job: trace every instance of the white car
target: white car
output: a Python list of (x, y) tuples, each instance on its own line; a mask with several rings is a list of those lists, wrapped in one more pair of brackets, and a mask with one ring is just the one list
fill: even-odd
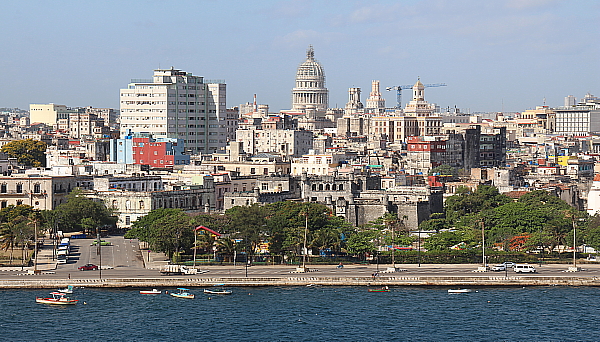
[(491, 271), (506, 271), (506, 266), (503, 264), (500, 264), (496, 265), (492, 267), (491, 266)]
[(514, 266), (513, 270), (517, 273), (536, 273), (536, 270), (534, 266), (525, 264), (518, 264)]

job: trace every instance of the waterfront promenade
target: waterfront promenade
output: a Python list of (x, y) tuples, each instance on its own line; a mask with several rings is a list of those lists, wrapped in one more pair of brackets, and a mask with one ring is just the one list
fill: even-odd
[[(298, 272), (296, 266), (284, 265), (253, 266), (246, 268), (244, 264), (215, 266), (198, 266), (200, 273), (195, 275), (164, 276), (159, 273), (159, 268), (167, 263), (164, 255), (140, 250), (138, 241), (125, 239), (121, 237), (111, 237), (112, 246), (102, 247), (102, 260), (96, 254), (96, 247), (89, 246), (90, 240), (72, 241), (77, 252), (76, 257), (69, 264), (57, 265), (52, 256), (52, 248), (45, 248), (40, 252), (35, 274), (34, 267), (24, 267), (2, 268), (0, 275), (0, 288), (56, 288), (71, 285), (86, 287), (132, 287), (136, 288), (157, 287), (178, 287), (211, 286), (217, 284), (224, 284), (228, 286), (301, 286), (312, 285), (335, 286), (446, 286), (454, 287), (499, 286), (547, 286), (560, 285), (583, 286), (600, 286), (600, 264), (582, 264), (580, 272), (568, 272), (569, 264), (552, 264), (536, 265), (537, 273), (531, 274), (518, 274), (509, 269), (507, 272), (477, 272), (478, 264), (398, 264), (394, 270), (390, 265), (376, 265), (350, 264), (338, 269), (335, 265), (307, 265), (307, 272)], [(87, 263), (98, 264), (102, 261), (103, 271), (78, 271), (77, 267)]]

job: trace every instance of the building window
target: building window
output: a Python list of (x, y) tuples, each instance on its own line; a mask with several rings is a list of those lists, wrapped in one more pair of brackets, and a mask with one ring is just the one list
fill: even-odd
[(37, 184), (34, 184), (34, 193), (40, 193), (41, 191), (41, 185), (39, 183), (35, 183)]
[(22, 193), (23, 191), (23, 185), (19, 183), (19, 184), (16, 185), (16, 193)]
[(0, 193), (7, 193), (7, 185), (8, 184), (4, 183), (0, 185)]
[(131, 224), (131, 220), (130, 216), (125, 216), (125, 225), (129, 225)]
[(251, 174), (255, 174), (256, 173), (256, 169), (255, 168), (251, 168), (250, 171)]
[(1, 201), (0, 203), (0, 207), (2, 208), (6, 208), (7, 206), (7, 201)]

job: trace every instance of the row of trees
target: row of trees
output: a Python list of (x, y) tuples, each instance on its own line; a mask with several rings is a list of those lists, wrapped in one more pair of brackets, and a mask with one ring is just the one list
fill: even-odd
[[(303, 247), (306, 230), (307, 247), (315, 251), (329, 249), (338, 254), (345, 248), (346, 237), (353, 232), (352, 226), (340, 217), (332, 215), (329, 208), (320, 204), (285, 201), (263, 206), (256, 205), (232, 208), (226, 211), (224, 215), (210, 214), (188, 215), (178, 209), (157, 209), (133, 223), (133, 227), (125, 236), (131, 238), (137, 238), (148, 243), (153, 250), (162, 251), (171, 256), (180, 253), (190, 253), (194, 243), (194, 227), (205, 226), (224, 234), (228, 237), (218, 240), (216, 246), (224, 255), (232, 255), (235, 250), (253, 255), (261, 244), (267, 243), (270, 253), (279, 255), (290, 254), (300, 254)], [(200, 252), (212, 253), (215, 242), (213, 236), (208, 233), (201, 233), (195, 238), (199, 241), (196, 247)]]
[(500, 194), (494, 186), (479, 185), (474, 192), (466, 187), (459, 188), (454, 196), (449, 197), (445, 202), (444, 213), (435, 215), (429, 220), (422, 223), (420, 229), (427, 230), (444, 231), (429, 238), (424, 245), (428, 250), (444, 250), (461, 242), (466, 248), (481, 244), (481, 225), (485, 229), (486, 245), (499, 247), (505, 250), (521, 251), (538, 249), (551, 250), (558, 245), (573, 246), (573, 226), (577, 226), (577, 245), (584, 243), (600, 249), (600, 232), (598, 227), (600, 217), (588, 217), (587, 213), (576, 210), (567, 203), (546, 191), (538, 190), (526, 193), (516, 201), (506, 195)]

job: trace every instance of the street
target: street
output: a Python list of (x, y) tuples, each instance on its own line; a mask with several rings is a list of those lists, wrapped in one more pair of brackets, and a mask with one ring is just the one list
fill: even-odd
[[(537, 272), (532, 274), (522, 273), (517, 274), (512, 270), (496, 272), (476, 272), (478, 264), (397, 264), (398, 271), (391, 273), (384, 272), (392, 265), (373, 265), (349, 264), (340, 269), (335, 265), (306, 265), (310, 272), (296, 273), (296, 265), (275, 265), (246, 267), (242, 264), (233, 265), (213, 266), (200, 265), (201, 274), (185, 277), (213, 278), (218, 277), (293, 277), (306, 276), (322, 278), (355, 277), (372, 277), (375, 272), (379, 278), (390, 277), (512, 277), (562, 277), (566, 276), (589, 277), (600, 277), (600, 264), (581, 264), (581, 272), (565, 272), (571, 264), (534, 264)], [(32, 275), (18, 269), (6, 272), (0, 272), (0, 279), (15, 279), (15, 277), (33, 277), (37, 279), (74, 279), (109, 278), (175, 278), (183, 276), (164, 276), (159, 273), (160, 266), (166, 264), (165, 258), (158, 253), (147, 254), (139, 249), (139, 242), (135, 239), (125, 239), (122, 235), (102, 238), (111, 244), (107, 246), (91, 246), (93, 239), (71, 239), (71, 254), (68, 264), (59, 264), (53, 269), (51, 245), (47, 245), (40, 254), (40, 259), (48, 258), (48, 267), (44, 267), (44, 263), (40, 261), (39, 268), (43, 274)], [(102, 266), (102, 271), (79, 271), (78, 267), (89, 263)]]

